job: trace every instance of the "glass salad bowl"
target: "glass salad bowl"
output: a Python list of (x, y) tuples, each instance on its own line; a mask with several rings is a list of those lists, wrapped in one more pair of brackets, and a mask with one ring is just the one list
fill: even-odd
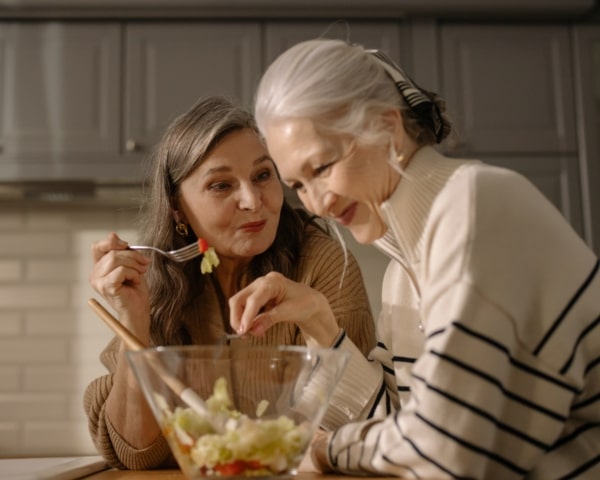
[(218, 346), (180, 346), (158, 347), (128, 352), (128, 360), (161, 429), (184, 475), (190, 480), (218, 477), (288, 477), (295, 474), (315, 432), (323, 418), (334, 390), (347, 363), (349, 354), (338, 350), (288, 346), (276, 347), (259, 347), (234, 344)]

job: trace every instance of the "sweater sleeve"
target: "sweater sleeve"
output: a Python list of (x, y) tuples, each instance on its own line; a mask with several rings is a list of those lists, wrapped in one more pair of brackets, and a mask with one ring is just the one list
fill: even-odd
[(340, 326), (363, 354), (366, 357), (376, 343), (375, 326), (367, 293), (359, 266), (355, 258), (350, 251), (345, 252), (343, 246), (330, 236), (318, 231), (313, 231), (308, 237), (308, 241), (302, 253), (299, 268), (299, 275), (300, 281), (304, 282), (325, 295)]
[(366, 290), (358, 264), (350, 251), (344, 252), (343, 246), (334, 239), (320, 232), (311, 235), (303, 253), (300, 266), (301, 280), (324, 294), (328, 300), (340, 327), (345, 331), (334, 347), (343, 349), (351, 353), (349, 363), (335, 392), (322, 424), (324, 428), (332, 429), (351, 421), (368, 417), (374, 410), (373, 403), (383, 401), (380, 396), (383, 387), (381, 368), (377, 363), (370, 362), (367, 357), (376, 344), (375, 327)]
[(84, 393), (83, 401), (84, 409), (88, 419), (88, 428), (94, 444), (98, 452), (112, 468), (139, 470), (162, 468), (175, 468), (176, 464), (166, 441), (162, 435), (151, 445), (141, 450), (134, 448), (123, 439), (110, 422), (106, 414), (106, 401), (112, 388), (114, 372), (116, 368), (119, 340), (114, 338), (103, 351), (100, 358), (102, 363), (107, 369), (109, 373), (94, 380), (88, 385)]

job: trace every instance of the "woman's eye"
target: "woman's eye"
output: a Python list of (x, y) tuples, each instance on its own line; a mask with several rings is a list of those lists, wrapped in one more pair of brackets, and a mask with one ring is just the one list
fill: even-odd
[(230, 184), (225, 182), (217, 182), (210, 184), (208, 188), (209, 190), (218, 191), (223, 191), (227, 190), (230, 186)]
[(289, 188), (292, 190), (296, 191), (300, 191), (304, 188), (303, 187), (302, 183), (298, 182), (295, 182), (291, 184), (290, 183)]
[(260, 182), (268, 180), (272, 178), (273, 174), (271, 170), (267, 169), (258, 173), (255, 177), (255, 181)]
[(315, 177), (322, 175), (324, 173), (331, 168), (331, 166), (335, 163), (333, 162), (329, 162), (331, 163), (324, 164), (315, 168), (313, 173)]

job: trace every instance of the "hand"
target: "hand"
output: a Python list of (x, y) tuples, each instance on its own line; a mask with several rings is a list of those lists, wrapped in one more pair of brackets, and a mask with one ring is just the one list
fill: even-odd
[(92, 254), (94, 265), (89, 279), (92, 286), (116, 311), (120, 320), (143, 340), (149, 336), (149, 291), (144, 276), (150, 263), (149, 258), (138, 252), (126, 249), (129, 245), (112, 232), (104, 239), (92, 244)]
[(330, 347), (339, 333), (340, 329), (326, 298), (322, 293), (304, 284), (293, 281), (276, 272), (271, 272), (266, 275), (257, 279), (245, 288), (233, 296), (229, 300), (231, 326), (239, 333), (249, 333), (256, 336), (263, 335), (273, 324), (281, 322), (291, 322), (297, 324), (301, 330), (307, 343), (325, 347)]
[(327, 458), (328, 443), (331, 437), (331, 432), (327, 432), (319, 428), (313, 437), (311, 444), (298, 469), (301, 472), (307, 472), (326, 473), (332, 471)]

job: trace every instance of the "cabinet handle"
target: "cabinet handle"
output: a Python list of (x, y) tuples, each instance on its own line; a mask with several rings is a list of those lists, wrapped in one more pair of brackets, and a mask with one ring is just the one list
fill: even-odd
[(132, 139), (128, 139), (126, 142), (125, 147), (127, 152), (134, 152), (140, 150), (140, 146), (136, 140)]

